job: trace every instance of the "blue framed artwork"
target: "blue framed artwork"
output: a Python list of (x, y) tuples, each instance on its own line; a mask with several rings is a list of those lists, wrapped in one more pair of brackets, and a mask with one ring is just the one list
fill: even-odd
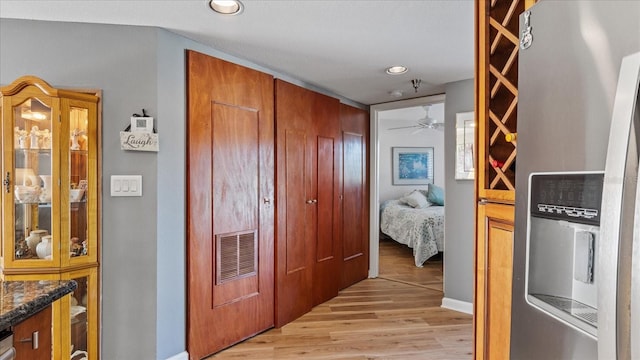
[(434, 151), (433, 147), (392, 147), (393, 185), (421, 185), (432, 184), (434, 180), (433, 166), (434, 158)]

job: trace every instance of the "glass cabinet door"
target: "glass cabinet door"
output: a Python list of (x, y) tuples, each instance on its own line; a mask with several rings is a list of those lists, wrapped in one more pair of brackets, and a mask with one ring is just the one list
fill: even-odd
[(68, 302), (64, 302), (63, 308), (68, 307), (68, 311), (63, 311), (61, 315), (61, 331), (65, 331), (65, 335), (62, 339), (62, 353), (61, 359), (98, 359), (97, 336), (98, 310), (97, 296), (98, 292), (97, 282), (98, 272), (94, 267), (88, 269), (76, 271), (63, 275), (63, 279), (70, 279), (76, 281), (78, 285), (68, 298)]
[(53, 190), (52, 171), (53, 166), (52, 149), (53, 130), (52, 123), (52, 108), (41, 99), (32, 97), (13, 107), (12, 121), (14, 153), (12, 175), (14, 206), (14, 249), (13, 256), (15, 261), (30, 259), (52, 260), (52, 253), (53, 216), (52, 209)]
[(70, 105), (69, 110), (69, 171), (68, 175), (69, 187), (69, 257), (78, 257), (87, 256), (89, 239), (87, 218), (88, 219), (87, 195), (88, 189), (88, 160), (89, 138), (87, 134), (89, 119), (89, 109)]
[(77, 289), (72, 294), (70, 298), (70, 327), (71, 335), (70, 337), (71, 357), (80, 354), (87, 355), (88, 346), (87, 342), (88, 324), (87, 308), (88, 306), (88, 277), (82, 277), (78, 278), (74, 278), (78, 285)]

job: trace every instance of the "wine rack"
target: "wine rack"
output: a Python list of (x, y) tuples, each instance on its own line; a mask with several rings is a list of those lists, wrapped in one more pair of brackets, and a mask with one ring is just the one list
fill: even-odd
[(519, 15), (535, 1), (531, 0), (478, 0), (477, 28), (476, 37), (477, 44), (476, 93), (477, 115), (479, 127), (478, 136), (479, 168), (478, 177), (478, 193), (480, 198), (511, 202), (515, 199), (515, 164), (517, 152), (517, 141), (505, 137), (517, 132), (518, 74), (519, 28)]

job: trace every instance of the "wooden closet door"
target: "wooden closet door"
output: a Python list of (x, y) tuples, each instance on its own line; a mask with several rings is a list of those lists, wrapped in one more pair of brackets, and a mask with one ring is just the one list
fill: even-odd
[(341, 248), (339, 242), (339, 171), (340, 151), (339, 100), (276, 79), (277, 177), (278, 194), (276, 256), (276, 325), (280, 327), (309, 311), (314, 306), (330, 299), (338, 294)]
[(315, 128), (310, 120), (313, 115), (313, 92), (279, 80), (275, 80), (277, 143), (276, 147), (277, 207), (276, 249), (276, 326), (280, 327), (311, 310), (312, 300), (314, 245), (316, 241), (317, 215), (315, 172), (316, 163), (314, 154), (316, 146), (315, 135)]
[(340, 263), (342, 252), (340, 241), (340, 163), (341, 159), (340, 104), (339, 100), (314, 92), (313, 115), (312, 120), (317, 130), (315, 151), (317, 168), (316, 172), (317, 226), (314, 260), (313, 283), (313, 306), (320, 304), (338, 295), (341, 268)]
[(340, 284), (340, 290), (355, 283), (367, 278), (369, 265), (369, 215), (368, 160), (367, 146), (369, 137), (369, 112), (342, 104), (340, 104), (340, 116), (342, 131), (342, 201), (341, 218), (342, 258)]
[(188, 130), (187, 208), (188, 230), (188, 307), (187, 340), (190, 359), (198, 359), (229, 346), (273, 326), (274, 322), (273, 255), (274, 199), (273, 148), (274, 134), (273, 111), (273, 78), (269, 75), (192, 51), (188, 51)]

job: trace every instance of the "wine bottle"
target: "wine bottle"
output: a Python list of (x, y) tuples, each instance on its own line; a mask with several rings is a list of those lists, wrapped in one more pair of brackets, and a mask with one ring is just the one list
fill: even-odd
[[(494, 168), (498, 168), (502, 169), (505, 163), (505, 162), (500, 161), (495, 159), (493, 159), (489, 161), (492, 167), (493, 166)], [(515, 160), (509, 165), (508, 170), (514, 172), (515, 172), (516, 168), (516, 162)]]

